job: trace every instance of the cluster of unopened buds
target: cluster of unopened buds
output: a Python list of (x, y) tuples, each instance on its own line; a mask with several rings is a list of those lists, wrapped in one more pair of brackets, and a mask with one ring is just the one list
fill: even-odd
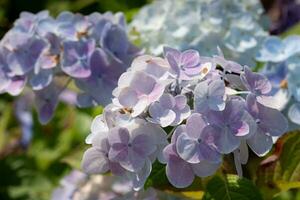
[(246, 66), (242, 66), (234, 61), (226, 60), (219, 49), (219, 54), (212, 57), (202, 57), (196, 50), (187, 50), (182, 52), (169, 47), (164, 47), (164, 58), (147, 55), (140, 56), (134, 59), (129, 69), (119, 77), (118, 86), (114, 89), (112, 103), (105, 107), (103, 113), (95, 118), (91, 127), (91, 134), (86, 138), (86, 143), (93, 145), (83, 154), (82, 169), (89, 174), (105, 173), (109, 171), (114, 175), (129, 177), (137, 191), (141, 189), (151, 172), (153, 162), (157, 160), (166, 165), (166, 174), (170, 183), (177, 188), (183, 188), (191, 185), (195, 177), (205, 177), (214, 174), (221, 164), (223, 155), (233, 153), (236, 167), (238, 174), (242, 175), (241, 164), (246, 164), (248, 159), (248, 147), (259, 156), (263, 156), (271, 150), (273, 143), (273, 138), (283, 135), (288, 128), (288, 122), (284, 116), (270, 105), (272, 85), (264, 75), (253, 72)]
[(21, 13), (20, 18), (15, 21), (13, 28), (6, 33), (0, 43), (0, 93), (8, 93), (14, 96), (19, 95), (23, 90), (26, 85), (31, 88), (35, 95), (35, 105), (39, 114), (39, 118), (42, 123), (47, 123), (51, 118), (54, 112), (58, 102), (59, 96), (65, 88), (67, 84), (73, 81), (78, 93), (75, 102), (79, 107), (85, 107), (105, 104), (111, 100), (111, 91), (116, 87), (119, 76), (125, 71), (134, 57), (138, 54), (139, 50), (131, 44), (127, 38), (125, 18), (122, 13), (113, 14), (109, 12), (103, 14), (95, 13), (85, 16), (68, 12), (63, 12), (55, 18), (51, 17), (47, 11), (43, 11), (36, 14), (25, 12)]

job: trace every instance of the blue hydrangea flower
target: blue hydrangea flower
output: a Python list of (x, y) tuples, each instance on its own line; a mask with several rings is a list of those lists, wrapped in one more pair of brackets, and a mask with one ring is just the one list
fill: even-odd
[(278, 37), (274, 36), (270, 36), (265, 39), (261, 48), (257, 54), (256, 57), (257, 60), (263, 62), (277, 62), (275, 63), (281, 62), (294, 55), (300, 52), (300, 48), (298, 44), (300, 43), (300, 37), (298, 36), (290, 36), (282, 40)]
[(194, 49), (199, 51), (200, 55), (206, 56), (210, 56), (217, 53), (218, 46), (223, 50), (225, 55), (228, 59), (236, 61), (244, 65), (253, 66), (256, 64), (254, 60), (256, 52), (263, 39), (268, 35), (267, 30), (262, 23), (262, 18), (263, 8), (259, 1), (256, 0), (251, 2), (234, 0), (234, 1), (227, 0), (219, 1), (200, 1), (196, 0), (175, 2), (170, 0), (164, 1), (155, 1), (143, 7), (131, 22), (129, 26), (132, 39), (140, 42), (142, 47), (152, 54), (157, 55), (163, 55), (163, 46), (170, 46), (181, 51), (188, 49)]

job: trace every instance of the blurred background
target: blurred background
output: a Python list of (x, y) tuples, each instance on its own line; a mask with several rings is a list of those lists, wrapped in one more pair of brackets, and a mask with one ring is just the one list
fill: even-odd
[[(54, 118), (50, 123), (45, 126), (39, 124), (36, 114), (34, 115), (33, 132), (28, 133), (26, 144), (22, 141), (21, 129), (15, 116), (15, 109), (16, 105), (11, 96), (5, 94), (0, 96), (0, 200), (14, 199), (19, 200), (44, 200), (49, 199), (54, 188), (58, 186), (61, 178), (69, 173), (73, 168), (80, 169), (80, 160), (86, 147), (83, 142), (89, 131), (90, 124), (93, 117), (101, 113), (101, 108), (85, 109), (80, 109), (61, 103), (58, 108)], [(45, 9), (49, 10), (51, 15), (55, 16), (62, 11), (68, 10), (74, 12), (79, 12), (83, 14), (89, 14), (93, 12), (120, 11), (124, 12), (129, 21), (140, 8), (152, 0), (41, 0), (0, 0), (0, 38), (11, 28), (13, 23), (19, 16), (20, 12), (27, 11), (35, 13)], [(266, 13), (271, 19), (270, 34), (280, 34), (288, 30), (294, 33), (300, 34), (300, 26), (296, 25), (300, 18), (300, 4), (299, 0), (262, 0)]]

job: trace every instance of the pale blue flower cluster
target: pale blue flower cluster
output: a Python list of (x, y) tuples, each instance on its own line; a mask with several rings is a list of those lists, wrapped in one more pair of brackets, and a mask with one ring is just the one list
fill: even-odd
[(67, 79), (74, 82), (80, 92), (77, 97), (77, 106), (84, 107), (99, 105), (106, 105), (110, 100), (111, 96), (111, 92), (116, 85), (119, 77), (127, 68), (131, 61), (140, 51), (131, 44), (127, 38), (125, 20), (122, 13), (113, 14), (109, 12), (103, 14), (97, 13), (93, 13), (87, 16), (65, 12), (60, 13), (56, 18), (50, 16), (48, 11), (43, 11), (36, 14), (26, 12), (22, 12), (19, 19), (15, 21), (14, 25), (6, 34), (2, 39), (0, 43), (0, 93), (8, 93), (14, 96), (19, 95), (27, 84), (35, 94), (36, 106), (39, 114), (39, 118), (42, 123), (47, 123), (51, 118), (57, 105), (59, 96), (64, 89), (61, 78)]
[(265, 36), (269, 35), (263, 28), (264, 21), (263, 8), (258, 0), (192, 0), (176, 0), (178, 1), (167, 0), (161, 1), (157, 0), (142, 8), (134, 18), (129, 27), (132, 38), (141, 44), (141, 47), (145, 48), (150, 53), (156, 55), (162, 55), (164, 45), (171, 46), (181, 50), (185, 50), (190, 48), (197, 49), (202, 56), (208, 56), (217, 53), (218, 46), (223, 50), (226, 57), (245, 65), (251, 66), (255, 66), (254, 58), (257, 47)]
[(151, 172), (152, 164), (156, 159), (166, 165), (166, 174), (171, 184), (181, 189), (192, 184), (195, 176), (204, 177), (211, 175), (218, 169), (222, 162), (222, 155), (234, 153), (236, 167), (239, 175), (242, 174), (240, 165), (246, 163), (248, 158), (248, 146), (257, 156), (262, 156), (269, 152), (273, 145), (272, 137), (278, 137), (284, 134), (288, 128), (288, 123), (285, 117), (276, 109), (270, 107), (267, 103), (271, 97), (272, 85), (264, 75), (253, 72), (247, 67), (224, 58), (222, 54), (211, 57), (201, 57), (197, 50), (179, 51), (169, 47), (164, 47), (164, 58), (146, 55), (135, 58), (130, 68), (120, 76), (117, 87), (113, 92), (114, 99), (111, 104), (105, 107), (103, 114), (96, 117), (92, 124), (91, 133), (86, 139), (86, 143), (93, 145), (83, 154), (82, 169), (89, 174), (110, 172), (115, 175), (129, 178), (133, 183), (133, 187), (137, 190), (141, 189)]
[(284, 39), (280, 39), (279, 37), (271, 36), (266, 38), (257, 54), (256, 59), (261, 62), (266, 63), (262, 71), (270, 80), (272, 84), (273, 88), (272, 92), (276, 98), (270, 103), (275, 107), (287, 113), (288, 116), (291, 121), (292, 122), (299, 125), (300, 123), (300, 81), (299, 77), (300, 73), (300, 36), (290, 36)]

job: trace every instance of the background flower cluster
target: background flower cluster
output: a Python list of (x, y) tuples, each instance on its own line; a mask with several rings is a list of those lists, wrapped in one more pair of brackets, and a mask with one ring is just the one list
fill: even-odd
[[(0, 45), (0, 93), (6, 92), (14, 96), (19, 95), (27, 84), (35, 94), (35, 105), (39, 114), (40, 123), (47, 123), (52, 117), (58, 102), (59, 95), (63, 92), (66, 86), (61, 84), (62, 80), (68, 83), (72, 81), (75, 83), (78, 92), (76, 104), (81, 107), (86, 107), (107, 104), (110, 100), (110, 94), (112, 90), (116, 85), (118, 78), (122, 72), (124, 72), (134, 56), (140, 51), (128, 41), (126, 33), (126, 23), (122, 13), (113, 14), (109, 12), (103, 14), (95, 13), (85, 16), (68, 12), (63, 12), (55, 18), (51, 17), (47, 11), (43, 11), (36, 14), (25, 12), (21, 13), (20, 18), (16, 20), (12, 29), (8, 31), (2, 39)], [(56, 80), (64, 76), (65, 79)]]

